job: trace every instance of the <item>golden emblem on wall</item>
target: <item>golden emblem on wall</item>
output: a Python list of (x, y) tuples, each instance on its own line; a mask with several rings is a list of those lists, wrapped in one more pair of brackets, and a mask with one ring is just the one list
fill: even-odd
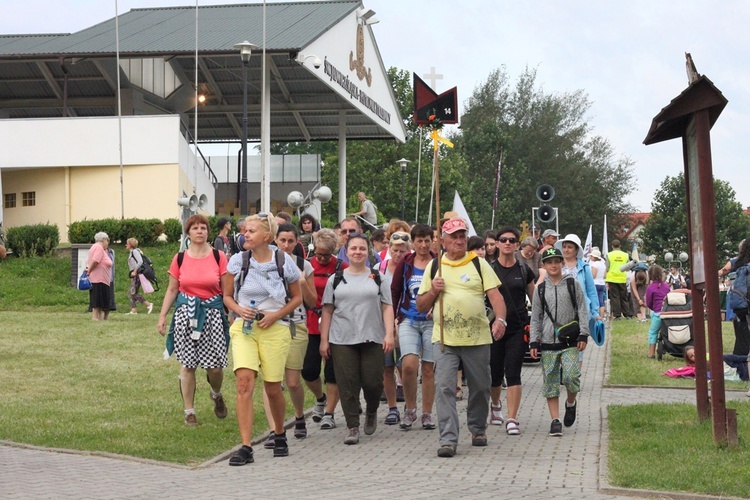
[(369, 88), (371, 86), (372, 78), (371, 68), (366, 68), (364, 62), (364, 32), (362, 24), (358, 24), (356, 39), (356, 51), (357, 59), (354, 58), (354, 51), (350, 51), (350, 70), (356, 70), (357, 77), (361, 80), (365, 79)]

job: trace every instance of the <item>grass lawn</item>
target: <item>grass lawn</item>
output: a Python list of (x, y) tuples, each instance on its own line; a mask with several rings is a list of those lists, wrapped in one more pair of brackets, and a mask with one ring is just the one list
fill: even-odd
[[(613, 321), (610, 369), (608, 384), (615, 385), (659, 386), (695, 388), (695, 382), (691, 379), (672, 379), (661, 374), (670, 368), (685, 366), (683, 359), (665, 355), (662, 361), (647, 358), (648, 348), (648, 336), (649, 322), (642, 323), (632, 320)], [(723, 344), (723, 352), (731, 352), (734, 345), (734, 331), (731, 322), (722, 322)], [(725, 382), (726, 389), (742, 389), (747, 390), (748, 382)]]
[[(10, 259), (0, 264), (0, 375), (6, 387), (0, 411), (0, 439), (41, 446), (117, 453), (190, 465), (199, 464), (239, 444), (239, 433), (235, 413), (235, 382), (230, 351), (229, 368), (226, 372), (223, 393), (230, 412), (224, 421), (214, 416), (204, 370), (197, 370), (196, 411), (200, 424), (197, 428), (187, 428), (183, 423), (183, 412), (177, 377), (180, 366), (173, 357), (168, 361), (163, 361), (164, 340), (155, 329), (164, 290), (147, 298), (157, 304), (153, 314), (147, 316), (141, 306), (139, 315), (128, 315), (126, 251), (119, 244), (116, 248), (116, 294), (119, 310), (106, 322), (93, 322), (86, 311), (88, 295), (69, 286), (70, 260), (57, 258)], [(152, 259), (161, 282), (166, 289), (166, 270), (175, 250), (163, 246), (143, 249)], [(262, 407), (261, 391), (256, 389), (254, 435), (259, 436), (267, 432), (268, 426)], [(307, 391), (306, 408), (313, 405), (313, 396)], [(292, 407), (287, 405), (287, 416), (292, 417)]]

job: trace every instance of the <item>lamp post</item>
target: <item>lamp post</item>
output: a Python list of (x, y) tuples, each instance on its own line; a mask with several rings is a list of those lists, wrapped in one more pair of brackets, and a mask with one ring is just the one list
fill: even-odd
[(403, 158), (396, 162), (400, 165), (402, 174), (401, 205), (401, 220), (405, 220), (405, 175), (407, 166), (411, 161)]
[(242, 166), (240, 184), (240, 198), (239, 211), (241, 215), (246, 215), (249, 213), (247, 188), (248, 178), (248, 160), (247, 149), (248, 127), (248, 109), (247, 86), (248, 79), (247, 72), (252, 50), (258, 47), (248, 41), (244, 41), (233, 46), (235, 49), (239, 49), (243, 67), (243, 115), (242, 119), (243, 129), (243, 134), (241, 139), (242, 157)]

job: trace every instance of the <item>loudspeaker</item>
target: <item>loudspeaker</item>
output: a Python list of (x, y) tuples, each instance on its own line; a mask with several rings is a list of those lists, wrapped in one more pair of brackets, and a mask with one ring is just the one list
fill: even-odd
[(543, 203), (547, 203), (553, 199), (555, 195), (555, 191), (553, 187), (545, 184), (546, 185), (541, 185), (537, 188), (536, 193), (536, 197)]
[(321, 203), (326, 203), (331, 200), (332, 196), (332, 190), (327, 186), (322, 186), (313, 192), (313, 198), (320, 200)]
[(206, 195), (202, 193), (198, 199), (198, 208), (201, 210), (206, 210), (208, 207), (208, 199)]
[(556, 215), (555, 214), (555, 209), (547, 205), (544, 205), (539, 208), (537, 212), (537, 216), (540, 221), (544, 223), (548, 223), (554, 220)]
[(287, 202), (292, 208), (296, 209), (302, 206), (304, 202), (304, 196), (301, 192), (297, 191), (293, 191), (288, 194), (287, 198)]
[(179, 198), (177, 201), (178, 205), (186, 207), (191, 211), (195, 211), (198, 206), (199, 202), (197, 195), (191, 195), (193, 196)]

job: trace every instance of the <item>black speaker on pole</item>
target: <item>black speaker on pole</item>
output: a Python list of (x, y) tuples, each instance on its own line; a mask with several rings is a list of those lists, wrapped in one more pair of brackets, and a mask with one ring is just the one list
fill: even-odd
[(548, 223), (553, 221), (556, 216), (554, 208), (548, 205), (543, 205), (537, 209), (537, 216), (539, 220), (544, 223)]
[(546, 185), (541, 185), (537, 188), (536, 193), (536, 197), (543, 203), (548, 203), (553, 199), (555, 195), (555, 191), (553, 187), (545, 184)]

